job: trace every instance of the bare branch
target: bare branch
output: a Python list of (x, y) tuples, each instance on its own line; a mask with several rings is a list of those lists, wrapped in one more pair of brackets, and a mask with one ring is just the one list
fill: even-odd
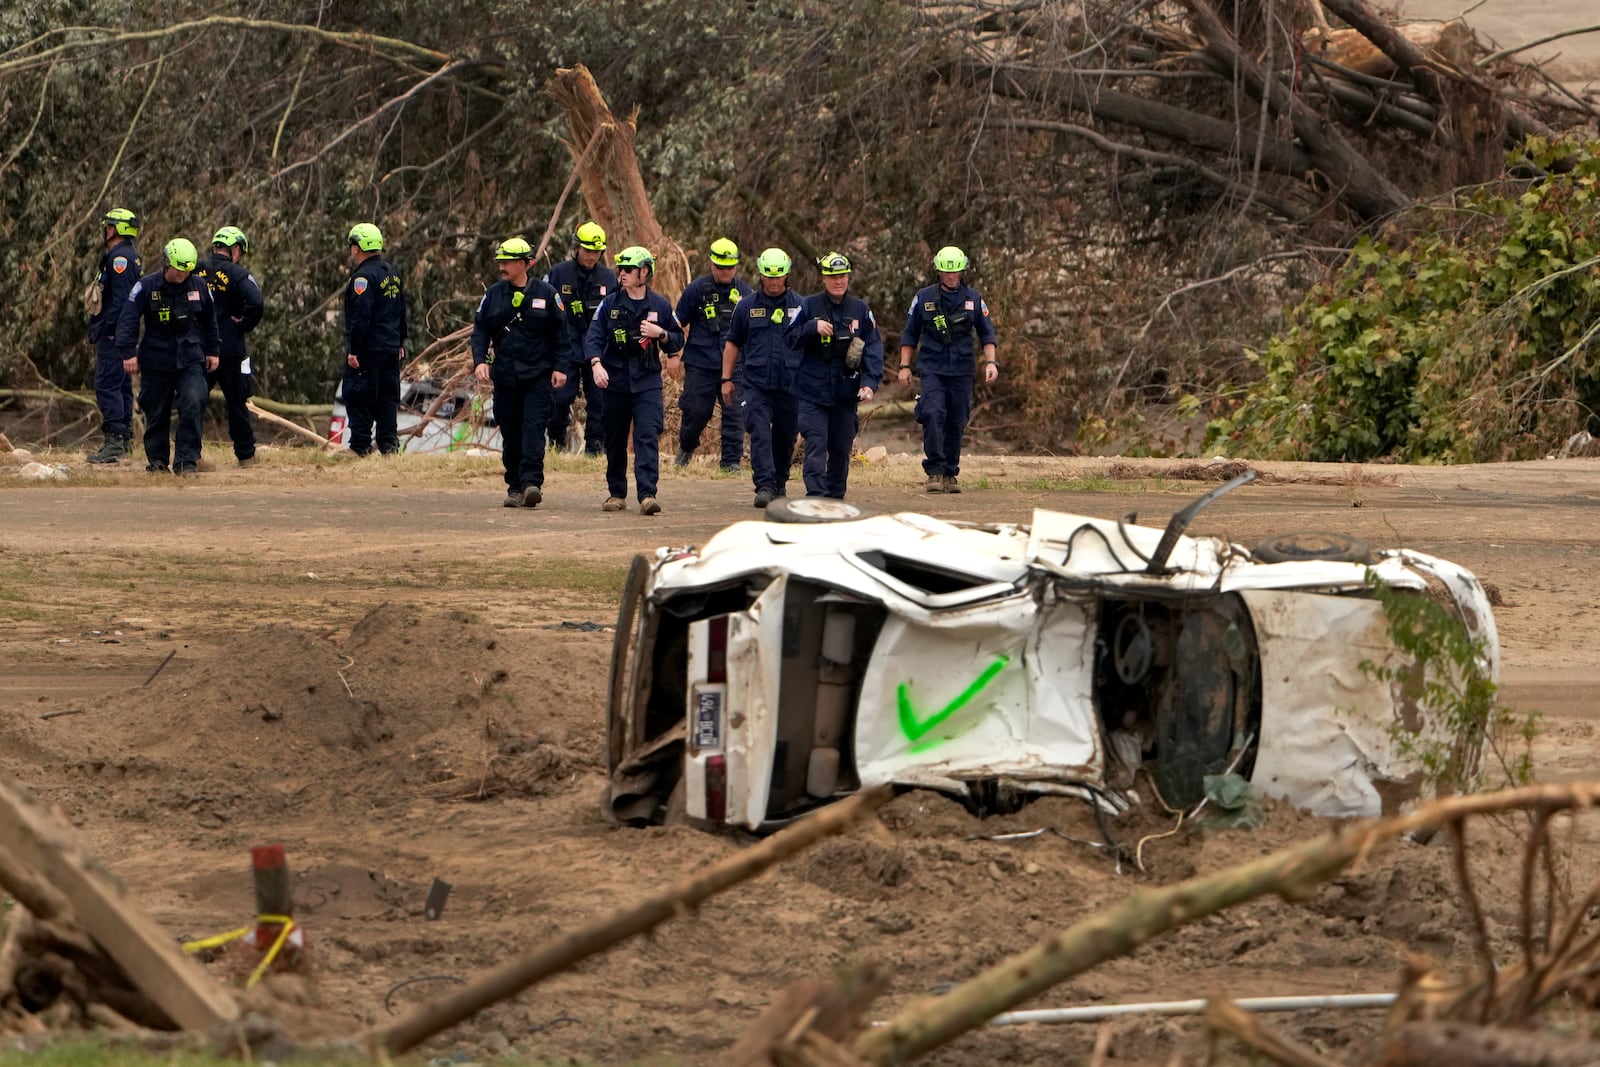
[(312, 156), (289, 165), (257, 183), (257, 190), (279, 179), (296, 170), (312, 165), (345, 140), (392, 109), (402, 105), (425, 88), (467, 65), (467, 61), (458, 60), (450, 62), (399, 96), (366, 115), (346, 129)]
[(1600, 23), (1566, 30), (1537, 39), (1515, 47), (1492, 52), (1476, 61), (1478, 67), (1487, 67), (1500, 60), (1554, 41), (1568, 37), (1600, 32)]

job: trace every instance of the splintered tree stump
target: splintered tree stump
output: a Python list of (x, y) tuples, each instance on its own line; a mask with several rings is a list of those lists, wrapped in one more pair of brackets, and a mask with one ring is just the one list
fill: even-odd
[(564, 108), (572, 136), (567, 145), (578, 165), (580, 187), (590, 215), (606, 230), (611, 253), (630, 245), (642, 245), (651, 251), (656, 259), (652, 287), (674, 300), (691, 277), (684, 249), (664, 233), (652, 209), (635, 151), (636, 113), (625, 120), (615, 118), (588, 69), (581, 65), (571, 68), (560, 68), (546, 86), (547, 93)]

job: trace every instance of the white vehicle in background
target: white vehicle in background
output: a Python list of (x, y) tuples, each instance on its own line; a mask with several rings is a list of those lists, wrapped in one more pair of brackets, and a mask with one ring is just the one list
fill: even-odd
[[(1254, 476), (1249, 472), (1175, 514), (1166, 530), (1042, 510), (1027, 524), (963, 524), (907, 513), (850, 520), (853, 509), (833, 501), (775, 500), (769, 520), (733, 523), (700, 548), (663, 549), (635, 560), (618, 616), (609, 700), (607, 813), (617, 821), (649, 825), (680, 812), (692, 821), (763, 831), (866, 787), (885, 783), (947, 791), (979, 810), (1005, 809), (1032, 794), (1077, 794), (1112, 812), (1127, 808), (1137, 771), (1173, 810), (1198, 802), (1206, 775), (1236, 771), (1262, 792), (1323, 815), (1362, 816), (1388, 811), (1424, 790), (1416, 751), (1397, 740), (1396, 726), (1443, 743), (1442, 725), (1420, 720), (1413, 696), (1361, 664), (1400, 664), (1386, 614), (1366, 580), (1370, 571), (1394, 588), (1441, 596), (1480, 645), (1488, 673), (1498, 675), (1499, 645), (1490, 603), (1475, 576), (1455, 564), (1405, 549), (1375, 552), (1336, 534), (1277, 539), (1253, 551), (1221, 540), (1183, 536), (1189, 521), (1211, 500)], [(1480, 738), (1461, 757), (1468, 768), (1481, 768), (1485, 749)]]
[[(501, 437), (494, 415), (492, 397), (479, 394), (469, 385), (458, 388), (439, 405), (420, 432), (414, 432), (442, 392), (441, 385), (430, 379), (401, 382), (400, 408), (397, 419), (401, 451), (416, 453), (451, 452), (477, 447), (500, 451)], [(330, 443), (348, 445), (350, 437), (348, 414), (344, 401), (341, 382), (336, 389), (328, 436)]]

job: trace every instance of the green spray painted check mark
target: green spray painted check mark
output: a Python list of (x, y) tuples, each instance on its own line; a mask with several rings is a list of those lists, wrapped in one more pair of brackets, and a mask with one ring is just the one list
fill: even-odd
[(909, 683), (901, 683), (897, 689), (898, 718), (903, 734), (912, 744), (914, 751), (923, 749), (937, 743), (937, 738), (922, 743), (923, 738), (931, 731), (947, 720), (982, 692), (1005, 667), (1009, 662), (1009, 656), (999, 655), (967, 688), (937, 712), (920, 719), (913, 706), (909, 692)]

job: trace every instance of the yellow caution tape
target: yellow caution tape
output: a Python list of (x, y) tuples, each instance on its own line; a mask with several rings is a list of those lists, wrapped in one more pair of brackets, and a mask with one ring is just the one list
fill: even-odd
[(185, 952), (192, 954), (211, 948), (216, 948), (249, 935), (258, 925), (280, 925), (279, 933), (259, 964), (247, 979), (246, 988), (250, 988), (258, 983), (279, 953), (296, 925), (291, 916), (263, 914), (258, 916), (256, 925), (241, 927), (208, 937), (186, 942), (182, 946)]

